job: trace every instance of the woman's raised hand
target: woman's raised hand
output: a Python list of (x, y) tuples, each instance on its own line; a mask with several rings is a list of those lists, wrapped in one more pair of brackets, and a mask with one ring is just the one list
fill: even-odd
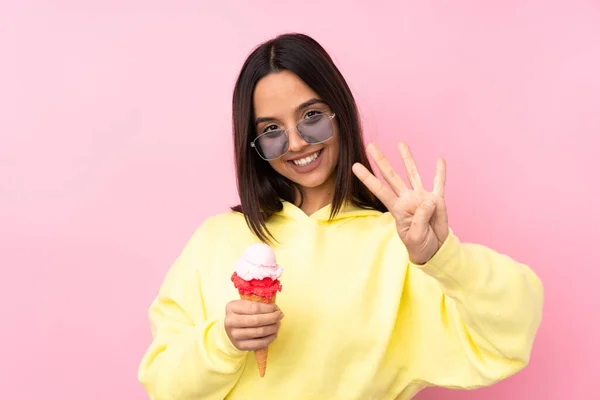
[(368, 153), (373, 159), (389, 187), (371, 173), (362, 165), (357, 163), (353, 167), (353, 172), (377, 198), (379, 198), (394, 217), (398, 234), (406, 247), (411, 261), (417, 264), (423, 264), (430, 260), (440, 247), (449, 234), (448, 219), (444, 196), (444, 190), (446, 178), (446, 167), (444, 159), (438, 159), (435, 178), (433, 185), (433, 191), (429, 192), (424, 187), (413, 157), (407, 144), (401, 143), (399, 149), (410, 184), (409, 188), (376, 145), (371, 144), (367, 148)]

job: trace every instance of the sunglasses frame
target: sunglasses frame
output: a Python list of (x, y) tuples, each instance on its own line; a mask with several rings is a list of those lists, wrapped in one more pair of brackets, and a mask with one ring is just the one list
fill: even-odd
[[(258, 136), (250, 142), (250, 147), (254, 148), (261, 159), (268, 161), (274, 160), (282, 157), (289, 152), (289, 136), (288, 132), (295, 128), (299, 135), (304, 141), (310, 145), (314, 145), (324, 143), (333, 138), (334, 129), (332, 125), (332, 135), (328, 138), (322, 141), (313, 143), (309, 143), (305, 138), (301, 131), (298, 128), (299, 125), (303, 123), (306, 119), (301, 120), (294, 126), (284, 130), (278, 130), (282, 132), (282, 135), (286, 135), (286, 141), (287, 149), (284, 153), (277, 157), (271, 158), (264, 158), (258, 149), (256, 142), (262, 137), (269, 134), (272, 134), (273, 131), (264, 133)], [(336, 115), (335, 113), (322, 113), (319, 115), (325, 115), (331, 124)]]

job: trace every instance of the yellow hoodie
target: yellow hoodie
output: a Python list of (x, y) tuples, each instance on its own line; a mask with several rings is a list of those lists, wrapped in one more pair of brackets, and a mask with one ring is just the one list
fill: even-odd
[(285, 314), (277, 339), (270, 345), (266, 376), (260, 379), (253, 354), (235, 349), (224, 330), (225, 304), (240, 297), (230, 280), (235, 262), (247, 246), (258, 241), (247, 227), (242, 215), (231, 212), (210, 218), (198, 229), (169, 271), (149, 313), (154, 340), (144, 356), (139, 369), (139, 378), (152, 400), (232, 399), (289, 400), (411, 399), (420, 389), (431, 385), (458, 388), (471, 388), (490, 385), (519, 371), (527, 365), (536, 332), (541, 322), (543, 295), (542, 283), (529, 268), (483, 246), (463, 243), (452, 233), (431, 260), (424, 265), (415, 265), (410, 262), (390, 214), (348, 206), (332, 221), (328, 221), (330, 205), (309, 217), (292, 204), (285, 201), (283, 210), (269, 219), (268, 227), (280, 243), (273, 245), (279, 264), (285, 268), (281, 280), (284, 289), (277, 295), (277, 303)]

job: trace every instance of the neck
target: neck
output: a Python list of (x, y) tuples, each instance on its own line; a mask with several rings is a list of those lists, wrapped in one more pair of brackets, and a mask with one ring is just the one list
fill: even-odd
[[(317, 187), (303, 187), (301, 188), (303, 195), (303, 202), (300, 207), (303, 212), (309, 216), (332, 202), (335, 186), (334, 176), (333, 179), (329, 179), (326, 183)], [(300, 196), (297, 196), (296, 206), (299, 206), (300, 201), (299, 200)]]

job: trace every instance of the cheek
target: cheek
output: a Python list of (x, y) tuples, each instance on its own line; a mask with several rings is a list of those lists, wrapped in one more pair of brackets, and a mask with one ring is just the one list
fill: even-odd
[(332, 159), (331, 161), (334, 166), (337, 165), (339, 157), (340, 149), (339, 140), (339, 136), (336, 135), (332, 140), (330, 147), (330, 154)]
[(273, 169), (277, 172), (281, 174), (284, 170), (285, 165), (285, 161), (280, 160), (282, 159), (277, 159), (275, 160), (269, 161), (269, 163)]

